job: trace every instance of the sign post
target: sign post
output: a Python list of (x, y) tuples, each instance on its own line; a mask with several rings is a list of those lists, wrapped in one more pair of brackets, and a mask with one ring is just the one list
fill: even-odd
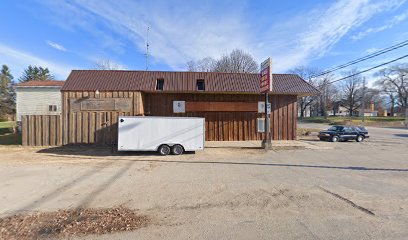
[(272, 89), (272, 69), (271, 59), (269, 58), (265, 60), (265, 61), (261, 63), (260, 84), (260, 92), (265, 94), (265, 99), (265, 138), (262, 143), (263, 148), (266, 149), (270, 149), (271, 147), (270, 125), (269, 116), (270, 112), (268, 110), (268, 94)]

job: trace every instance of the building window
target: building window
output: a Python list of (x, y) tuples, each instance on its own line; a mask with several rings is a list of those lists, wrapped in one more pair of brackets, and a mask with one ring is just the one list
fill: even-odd
[(57, 105), (49, 105), (49, 111), (52, 112), (56, 112), (57, 110)]
[(204, 80), (197, 80), (196, 85), (196, 90), (201, 91), (205, 91), (205, 84)]
[(164, 79), (157, 79), (156, 86), (156, 90), (162, 91), (164, 88)]

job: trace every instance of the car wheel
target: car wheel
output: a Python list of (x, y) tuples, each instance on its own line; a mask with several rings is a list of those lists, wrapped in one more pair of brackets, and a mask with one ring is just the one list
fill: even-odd
[(181, 155), (184, 151), (183, 147), (181, 145), (177, 144), (178, 145), (174, 145), (172, 148), (172, 153), (175, 155)]
[(364, 141), (364, 137), (362, 135), (358, 135), (360, 136), (357, 136), (356, 141), (359, 142), (363, 142)]
[(161, 145), (158, 150), (159, 154), (165, 156), (163, 155), (168, 155), (171, 151), (170, 147), (167, 145)]
[(332, 142), (339, 142), (339, 137), (337, 136), (333, 136), (331, 139)]

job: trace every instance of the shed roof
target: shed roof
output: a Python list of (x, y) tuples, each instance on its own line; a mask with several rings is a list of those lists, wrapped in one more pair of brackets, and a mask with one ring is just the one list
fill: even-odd
[[(205, 80), (205, 92), (222, 93), (259, 93), (259, 74), (243, 73), (194, 72), (178, 72), (156, 71), (135, 71), (113, 70), (73, 70), (69, 76), (61, 91), (124, 91), (155, 91), (156, 83), (157, 79), (164, 79), (164, 92), (196, 92), (196, 80)], [(307, 95), (316, 95), (320, 92), (297, 75), (293, 74), (273, 74), (273, 93)]]
[(17, 84), (17, 87), (61, 87), (64, 85), (65, 81), (51, 80), (34, 80), (30, 81), (24, 82)]

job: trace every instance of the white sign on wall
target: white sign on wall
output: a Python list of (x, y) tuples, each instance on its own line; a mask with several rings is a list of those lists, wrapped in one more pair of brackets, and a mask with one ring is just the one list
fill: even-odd
[(173, 113), (185, 113), (185, 101), (173, 101)]
[[(258, 113), (264, 113), (265, 111), (265, 102), (258, 102)], [(272, 113), (271, 112), (271, 103), (268, 103), (268, 114)]]

